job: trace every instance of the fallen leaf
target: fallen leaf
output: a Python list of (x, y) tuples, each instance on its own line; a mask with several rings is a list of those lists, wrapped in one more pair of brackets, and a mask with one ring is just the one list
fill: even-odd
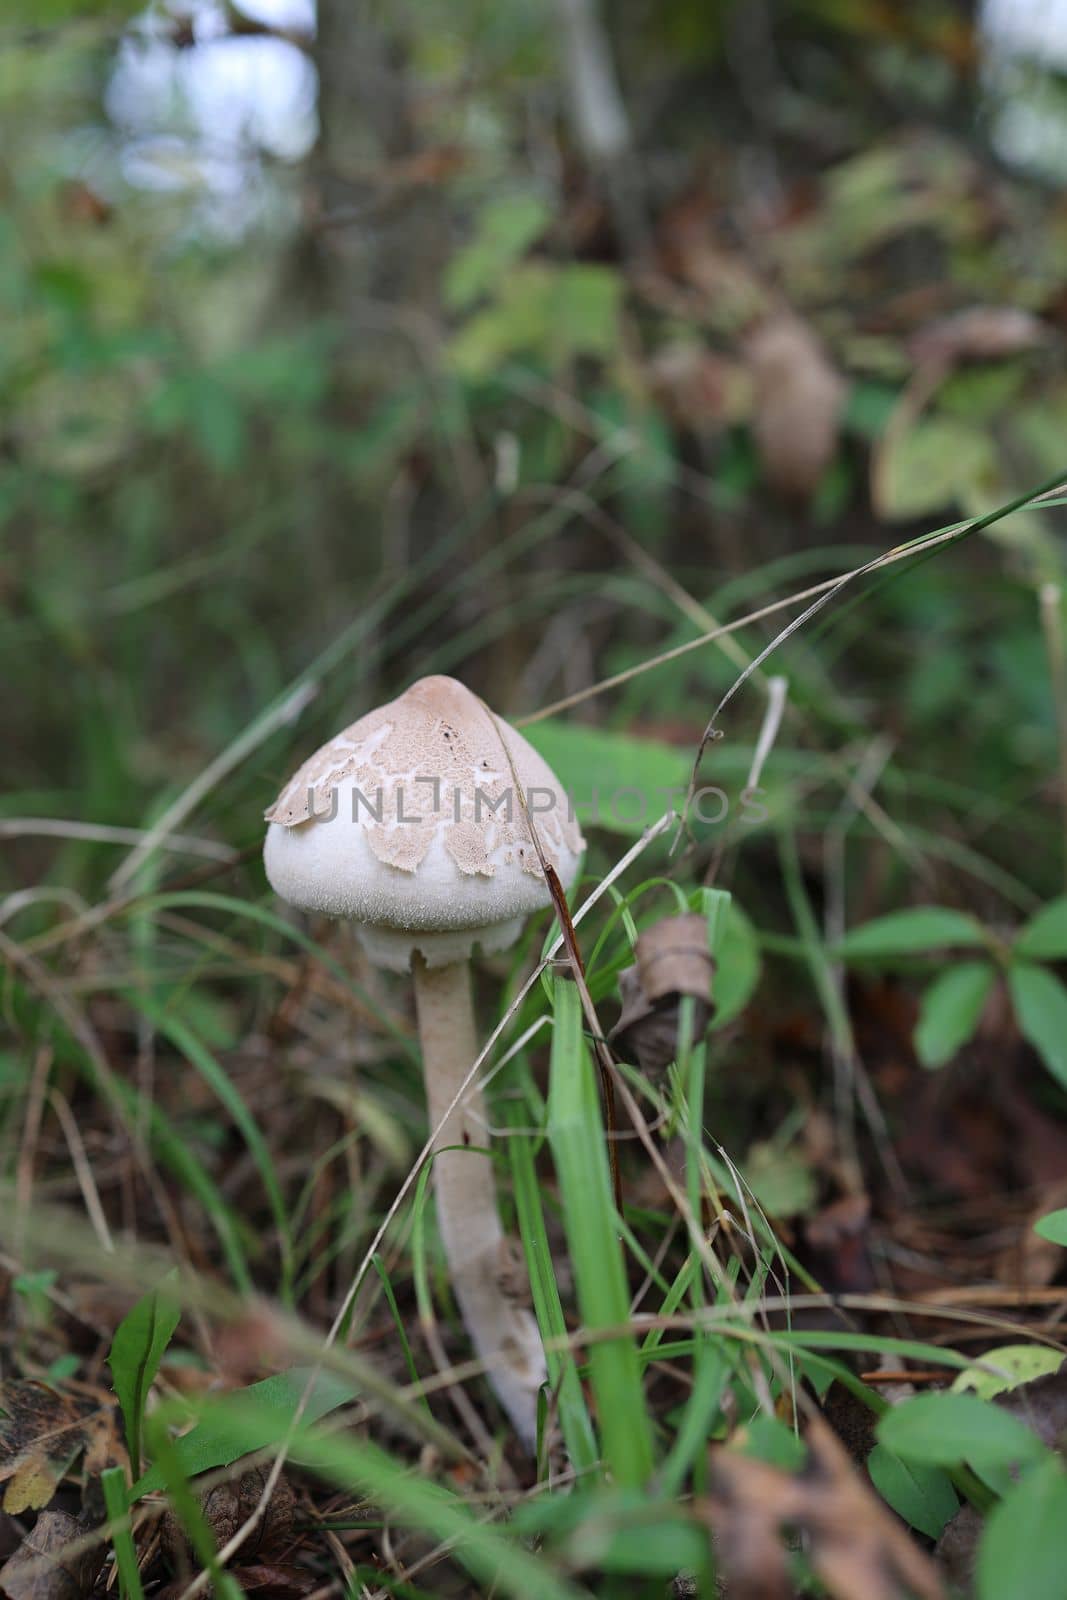
[(67, 1548), (83, 1538), (90, 1530), (81, 1520), (61, 1511), (44, 1511), (38, 1516), (33, 1528), (14, 1553), (0, 1569), (0, 1591), (11, 1600), (81, 1600), (91, 1592), (103, 1563), (105, 1547), (99, 1543), (74, 1555), (65, 1555)]
[(47, 1506), (65, 1475), (83, 1454), (88, 1471), (94, 1475), (122, 1458), (115, 1434), (113, 1408), (106, 1406), (87, 1406), (82, 1400), (33, 1380), (15, 1380), (0, 1386), (0, 1483), (10, 1480), (3, 1499), (3, 1510), (13, 1515)]
[[(217, 1546), (223, 1547), (255, 1512), (267, 1481), (268, 1469), (256, 1466), (232, 1481), (218, 1484), (201, 1496), (201, 1506), (205, 1520), (213, 1535)], [(296, 1497), (289, 1481), (283, 1473), (275, 1485), (263, 1516), (242, 1548), (246, 1558), (262, 1557), (267, 1564), (290, 1553), (299, 1540), (296, 1524)], [(188, 1565), (195, 1560), (184, 1526), (174, 1512), (168, 1512), (163, 1519), (161, 1530), (163, 1544), (172, 1560)]]
[(903, 1596), (919, 1596), (923, 1600), (943, 1600), (944, 1590), (935, 1567), (853, 1468), (844, 1446), (825, 1422), (813, 1417), (805, 1434), (812, 1458), (807, 1471), (795, 1476), (724, 1446), (711, 1450), (711, 1496), (702, 1504), (716, 1534), (716, 1549), (732, 1600), (786, 1600), (794, 1593), (781, 1540), (784, 1531), (801, 1531), (812, 1569), (834, 1600), (903, 1600)]
[(699, 1040), (707, 1029), (715, 964), (709, 952), (706, 918), (696, 913), (664, 918), (641, 933), (634, 946), (635, 964), (618, 975), (623, 1010), (609, 1037), (621, 1054), (631, 1056), (646, 1074), (662, 1073), (677, 1056), (681, 998), (688, 996), (692, 1001), (691, 1044)]
[(266, 1563), (233, 1567), (233, 1576), (245, 1592), (269, 1593), (283, 1600), (297, 1600), (315, 1589), (318, 1581), (314, 1573), (304, 1568), (289, 1564)]

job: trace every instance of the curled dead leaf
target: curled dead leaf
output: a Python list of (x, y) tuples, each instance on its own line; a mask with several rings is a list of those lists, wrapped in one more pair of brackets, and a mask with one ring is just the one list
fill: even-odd
[(705, 919), (696, 913), (664, 918), (639, 935), (634, 948), (635, 964), (618, 975), (623, 1010), (609, 1037), (621, 1054), (632, 1056), (644, 1072), (652, 1075), (664, 1071), (677, 1054), (682, 997), (693, 999), (690, 1043), (696, 1043), (705, 1033), (710, 1014), (714, 962), (709, 952)]

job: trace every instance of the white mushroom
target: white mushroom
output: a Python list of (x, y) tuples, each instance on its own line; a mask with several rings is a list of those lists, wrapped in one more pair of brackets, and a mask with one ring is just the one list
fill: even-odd
[(400, 697), (355, 722), (303, 764), (266, 815), (265, 867), (275, 892), (298, 908), (352, 919), (369, 958), (381, 967), (414, 972), (418, 1022), (431, 1127), (436, 1129), (433, 1175), (438, 1225), (457, 1300), (472, 1341), (515, 1428), (528, 1449), (535, 1444), (537, 1392), (545, 1376), (544, 1354), (533, 1317), (501, 1287), (508, 1247), (497, 1214), (484, 1101), (474, 1084), (450, 1115), (447, 1111), (478, 1054), (469, 965), (474, 946), (496, 952), (515, 942), (528, 915), (552, 903), (527, 816), (529, 808), (543, 853), (566, 889), (575, 881), (584, 842), (557, 778), (533, 748), (458, 681), (440, 676), (419, 680)]

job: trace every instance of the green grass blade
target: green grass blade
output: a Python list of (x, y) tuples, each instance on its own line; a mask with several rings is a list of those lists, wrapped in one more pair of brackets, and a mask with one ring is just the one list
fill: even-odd
[[(568, 979), (554, 980), (555, 1029), (551, 1057), (548, 1133), (559, 1178), (566, 1232), (583, 1324), (591, 1329), (616, 1327), (629, 1321), (629, 1299), (593, 1068), (582, 1032), (582, 1020), (578, 991)], [(636, 1343), (630, 1333), (592, 1344), (588, 1357), (605, 1460), (617, 1484), (634, 1488), (647, 1482), (653, 1463), (652, 1443)]]
[(105, 1469), (101, 1475), (101, 1484), (108, 1521), (112, 1524), (111, 1537), (122, 1600), (144, 1600), (139, 1568), (130, 1525), (127, 1490), (123, 1468), (116, 1466)]
[[(508, 1142), (518, 1223), (530, 1276), (534, 1310), (545, 1348), (550, 1388), (556, 1397), (560, 1427), (571, 1464), (578, 1475), (593, 1471), (599, 1463), (600, 1452), (573, 1355), (568, 1349), (550, 1347), (552, 1342), (565, 1340), (567, 1331), (546, 1230), (530, 1140), (514, 1132)], [(521, 1121), (521, 1107), (511, 1107), (511, 1122), (516, 1125)]]

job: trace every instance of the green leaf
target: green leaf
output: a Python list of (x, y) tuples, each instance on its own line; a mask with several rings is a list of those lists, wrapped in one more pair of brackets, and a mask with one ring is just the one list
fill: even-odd
[(976, 1577), (979, 1600), (1004, 1600), (1017, 1596), (1032, 1600), (1063, 1600), (1065, 1590), (1064, 1569), (1064, 1530), (1067, 1525), (1067, 1474), (1057, 1458), (1050, 1458), (1025, 1476), (1021, 1482), (1011, 1488), (989, 1516), (979, 1546)]
[(1019, 934), (1015, 942), (1014, 951), (1019, 955), (1034, 959), (1057, 959), (1067, 957), (1067, 895), (1053, 900), (1040, 909)]
[(1067, 1247), (1067, 1208), (1056, 1210), (1039, 1219), (1034, 1225), (1034, 1231), (1040, 1236), (1056, 1244)]
[(875, 1444), (867, 1459), (867, 1469), (874, 1487), (891, 1508), (913, 1527), (934, 1540), (939, 1537), (945, 1525), (958, 1509), (959, 1502), (950, 1479), (940, 1468), (906, 1462), (881, 1444)]
[(759, 1203), (772, 1217), (782, 1219), (804, 1214), (815, 1205), (819, 1188), (811, 1165), (798, 1148), (783, 1148), (781, 1144), (769, 1140), (755, 1142), (749, 1149), (743, 1165), (743, 1176), (753, 1191)]
[(122, 1410), (132, 1475), (136, 1478), (141, 1471), (144, 1409), (148, 1393), (157, 1374), (162, 1357), (178, 1325), (181, 1314), (179, 1304), (168, 1294), (166, 1286), (176, 1280), (176, 1272), (167, 1274), (162, 1285), (145, 1296), (132, 1308), (116, 1330), (108, 1358), (114, 1388)]
[(916, 1051), (923, 1066), (929, 1068), (940, 1067), (950, 1060), (975, 1032), (996, 974), (992, 965), (984, 961), (966, 961), (949, 967), (926, 989), (921, 1002), (919, 1019), (914, 1036)]
[(984, 930), (972, 916), (947, 908), (925, 906), (890, 913), (850, 931), (830, 952), (846, 960), (884, 960), (962, 946), (979, 947), (985, 943)]
[(798, 1472), (803, 1468), (807, 1454), (805, 1445), (793, 1430), (776, 1417), (760, 1414), (744, 1426), (736, 1438), (736, 1448), (743, 1455), (764, 1461), (790, 1473)]
[(715, 952), (716, 968), (713, 983), (715, 1010), (712, 1025), (713, 1029), (721, 1028), (739, 1014), (749, 1002), (758, 984), (761, 970), (761, 959), (757, 933), (751, 921), (735, 900), (731, 900)]
[(451, 260), (446, 271), (444, 283), (445, 302), (450, 310), (462, 310), (498, 285), (501, 274), (522, 257), (548, 224), (551, 216), (543, 201), (532, 195), (516, 194), (504, 197), (487, 206), (481, 214), (475, 238)]
[(1011, 965), (1008, 975), (1009, 986), (1020, 1031), (1038, 1053), (1052, 1074), (1067, 1088), (1067, 990), (1055, 975), (1041, 966), (1022, 962)]
[(981, 1471), (1006, 1467), (1039, 1459), (1047, 1453), (1045, 1445), (1031, 1430), (1008, 1412), (973, 1395), (943, 1391), (919, 1395), (891, 1409), (877, 1424), (877, 1440), (888, 1450), (909, 1461), (936, 1466), (953, 1466), (965, 1461)]
[[(549, 764), (573, 802), (579, 819), (615, 833), (636, 837), (668, 810), (672, 795), (679, 806), (691, 776), (692, 755), (657, 741), (547, 719), (523, 730), (524, 735)], [(622, 791), (637, 791), (645, 803), (640, 812), (635, 796), (629, 806)]]
[(887, 518), (903, 520), (938, 511), (957, 503), (974, 480), (985, 478), (994, 459), (986, 430), (955, 419), (932, 417), (919, 420), (910, 430), (888, 443), (883, 464), (881, 508)]
[(451, 341), (448, 354), (460, 375), (476, 381), (489, 379), (510, 357), (525, 353), (547, 362), (554, 369), (581, 355), (610, 359), (618, 350), (618, 324), (622, 286), (619, 274), (607, 267), (583, 264), (562, 266), (541, 261), (518, 262), (500, 281), (495, 300), (467, 321)]
[[(351, 1396), (350, 1390), (338, 1397), (339, 1381), (329, 1374), (316, 1381), (316, 1401), (293, 1434), (291, 1457), (359, 1502), (370, 1501), (400, 1527), (419, 1529), (452, 1549), (452, 1559), (475, 1578), (475, 1593), (492, 1593), (532, 1600), (580, 1600), (590, 1592), (573, 1584), (544, 1553), (533, 1553), (505, 1526), (485, 1518), (482, 1506), (437, 1484), (353, 1431), (328, 1430), (307, 1426), (307, 1415), (320, 1415)], [(202, 1432), (227, 1441), (227, 1463), (288, 1435), (294, 1409), (309, 1374), (288, 1373), (247, 1389), (201, 1402), (203, 1419), (195, 1432), (174, 1442), (177, 1451)], [(282, 1402), (261, 1399), (266, 1388), (284, 1380), (287, 1388)], [(205, 1470), (206, 1462), (182, 1462), (189, 1472)], [(224, 1463), (216, 1452), (213, 1464)]]
[[(256, 1427), (229, 1428), (226, 1421), (227, 1412), (221, 1407), (217, 1415), (211, 1410), (195, 1427), (175, 1441), (175, 1451), (182, 1470), (189, 1478), (216, 1467), (227, 1466), (242, 1455), (278, 1442), (287, 1434), (297, 1407), (312, 1376), (311, 1368), (295, 1367), (225, 1396), (227, 1401), (248, 1403), (244, 1415), (256, 1417)], [(357, 1397), (356, 1385), (330, 1372), (320, 1371), (315, 1374), (302, 1419), (307, 1425)], [(165, 1475), (157, 1468), (152, 1468), (132, 1486), (131, 1502), (150, 1492), (165, 1487)]]
[(600, 1487), (592, 1514), (587, 1496), (543, 1494), (516, 1506), (512, 1525), (525, 1536), (540, 1535), (551, 1546), (564, 1552), (578, 1569), (597, 1567), (611, 1572), (668, 1578), (683, 1568), (697, 1569), (703, 1564), (707, 1551), (707, 1533), (671, 1514), (672, 1508), (643, 1494)]
[[(983, 1354), (981, 1363), (970, 1366), (956, 1376), (950, 1388), (955, 1392), (971, 1391), (983, 1398), (988, 1399), (1039, 1377), (1058, 1371), (1064, 1359), (1060, 1351), (1039, 1344), (1018, 1344), (994, 1348)], [(996, 1367), (1000, 1371), (989, 1371), (988, 1367)]]

